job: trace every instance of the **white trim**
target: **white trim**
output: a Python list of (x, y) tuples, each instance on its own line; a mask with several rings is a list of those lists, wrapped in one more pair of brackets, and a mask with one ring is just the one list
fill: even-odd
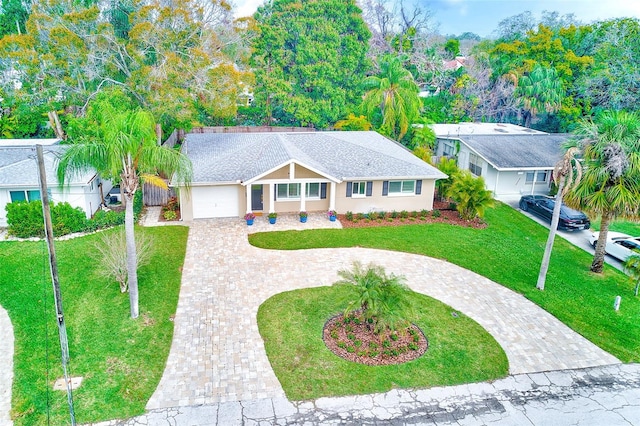
[(335, 207), (336, 187), (336, 183), (331, 181), (330, 186), (330, 193), (329, 198), (330, 196), (329, 206), (329, 210), (334, 210), (335, 212)]
[(320, 171), (315, 168), (295, 160), (289, 160), (254, 177), (244, 181), (241, 184), (245, 186), (249, 185), (278, 170), (282, 168), (287, 166), (292, 167), (293, 164), (296, 164), (313, 172), (323, 177), (329, 181), (340, 183), (341, 181), (340, 179), (329, 175)]

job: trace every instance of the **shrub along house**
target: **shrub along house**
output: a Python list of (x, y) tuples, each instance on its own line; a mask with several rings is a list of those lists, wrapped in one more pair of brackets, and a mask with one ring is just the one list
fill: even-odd
[(460, 123), (458, 124), (437, 124), (431, 125), (437, 137), (435, 156), (457, 158), (458, 168), (470, 170), (475, 176), (482, 176), (485, 180), (487, 189), (493, 192), (495, 196), (518, 196), (526, 194), (547, 194), (550, 188), (554, 166), (562, 157), (564, 153), (562, 145), (570, 136), (566, 134), (551, 134), (511, 124), (497, 123)]
[[(447, 176), (418, 158), (401, 145), (375, 132), (367, 131), (347, 132), (295, 132), (187, 134), (181, 148), (193, 163), (193, 179), (188, 188), (179, 190), (182, 220), (221, 217), (241, 217), (248, 212), (261, 213), (335, 210), (339, 213), (351, 212), (362, 213), (373, 211), (432, 210), (435, 181)], [(180, 187), (179, 183), (173, 181), (172, 186)]]
[(7, 226), (5, 205), (17, 201), (33, 201), (41, 199), (39, 174), (36, 159), (35, 144), (43, 145), (45, 167), (48, 190), (50, 201), (56, 203), (67, 202), (73, 207), (79, 207), (85, 211), (87, 219), (100, 208), (104, 196), (111, 188), (110, 181), (102, 181), (96, 172), (89, 172), (74, 176), (67, 183), (64, 188), (60, 187), (56, 175), (56, 161), (58, 153), (65, 148), (57, 139), (0, 140), (0, 226)]

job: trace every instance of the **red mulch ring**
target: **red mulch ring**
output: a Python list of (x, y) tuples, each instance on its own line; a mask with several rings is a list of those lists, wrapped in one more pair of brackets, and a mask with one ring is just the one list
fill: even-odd
[[(479, 229), (485, 228), (488, 224), (478, 217), (472, 220), (466, 220), (461, 218), (457, 210), (451, 208), (449, 202), (434, 202), (434, 206), (432, 211), (428, 211), (426, 215), (422, 216), (419, 212), (410, 212), (408, 217), (404, 218), (400, 218), (400, 212), (397, 212), (397, 218), (390, 218), (391, 213), (387, 212), (385, 218), (380, 218), (372, 219), (364, 218), (358, 219), (356, 213), (353, 220), (348, 220), (345, 215), (338, 215), (337, 217), (343, 228), (360, 228), (364, 227), (397, 226), (430, 223), (443, 223)], [(439, 211), (439, 216), (432, 214), (436, 211)]]
[(416, 359), (423, 355), (428, 348), (428, 342), (422, 330), (413, 324), (408, 327), (401, 328), (396, 331), (385, 330), (379, 333), (374, 333), (370, 326), (363, 319), (361, 315), (351, 315), (346, 318), (341, 314), (332, 318), (325, 323), (323, 334), (323, 339), (327, 348), (340, 357), (350, 361), (367, 365), (385, 365), (405, 363)]

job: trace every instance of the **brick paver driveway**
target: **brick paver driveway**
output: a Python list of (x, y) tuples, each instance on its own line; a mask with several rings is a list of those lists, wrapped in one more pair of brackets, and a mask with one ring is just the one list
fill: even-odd
[[(408, 284), (412, 289), (440, 300), (474, 319), (496, 338), (507, 354), (511, 374), (567, 369), (618, 363), (616, 359), (571, 330), (548, 313), (519, 295), (483, 277), (443, 261), (417, 255), (360, 248), (287, 251), (262, 250), (249, 245), (246, 236), (262, 227), (277, 230), (300, 226), (280, 218), (276, 226), (261, 223), (249, 228), (237, 218), (191, 222), (173, 341), (165, 372), (156, 391), (147, 405), (147, 409), (277, 397), (282, 397), (284, 393), (269, 364), (258, 330), (256, 319), (258, 306), (271, 296), (284, 291), (308, 287), (330, 285), (338, 279), (337, 270), (350, 267), (355, 259), (365, 264), (373, 261), (384, 266), (388, 272), (406, 276)], [(311, 217), (305, 227), (313, 227), (315, 222), (327, 226), (331, 223), (323, 217)]]

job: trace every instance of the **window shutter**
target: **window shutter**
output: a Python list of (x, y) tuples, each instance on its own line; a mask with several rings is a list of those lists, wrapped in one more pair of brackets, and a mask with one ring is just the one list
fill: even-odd
[(321, 183), (321, 191), (320, 198), (322, 199), (326, 199), (327, 193), (327, 183)]
[(371, 181), (367, 181), (366, 186), (366, 196), (372, 196), (372, 192), (373, 182)]
[(416, 183), (415, 189), (415, 193), (416, 195), (420, 195), (421, 193), (422, 184), (422, 180), (417, 180)]
[(351, 197), (352, 195), (352, 182), (347, 182), (346, 191), (346, 197)]
[(383, 187), (382, 194), (383, 196), (387, 196), (388, 195), (389, 181), (383, 181)]
[(274, 191), (273, 198), (275, 202), (277, 200), (278, 186), (280, 184), (276, 184), (272, 187), (274, 188)]

